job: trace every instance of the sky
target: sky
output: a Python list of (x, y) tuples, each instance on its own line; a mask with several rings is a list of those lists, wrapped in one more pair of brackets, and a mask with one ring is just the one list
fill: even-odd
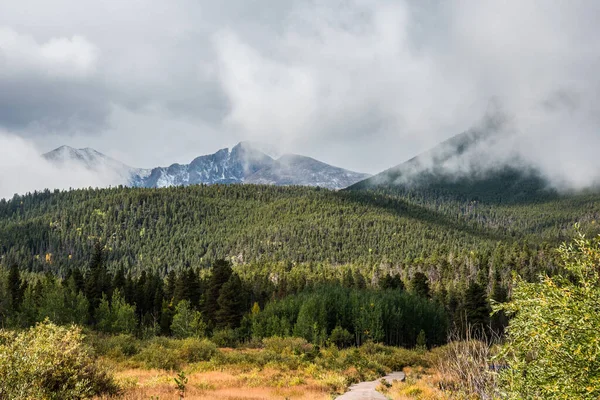
[(495, 140), (488, 154), (516, 153), (556, 181), (579, 187), (598, 177), (600, 140), (600, 40), (600, 1), (492, 0), (336, 0), (326, 1), (304, 0), (102, 0), (4, 0), (0, 2), (0, 154), (10, 154), (0, 164), (0, 180), (10, 187), (8, 176), (17, 170), (29, 177), (45, 165), (27, 166), (33, 154), (45, 152), (64, 144), (76, 147), (92, 147), (137, 168), (185, 162), (247, 139), (279, 147), (280, 151), (308, 155), (328, 163), (361, 172), (375, 173), (394, 166), (452, 136), (481, 125), (492, 114), (501, 115), (503, 140)]

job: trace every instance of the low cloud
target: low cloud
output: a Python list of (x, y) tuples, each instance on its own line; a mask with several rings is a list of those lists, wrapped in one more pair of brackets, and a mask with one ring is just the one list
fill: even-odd
[(45, 188), (58, 189), (93, 187), (105, 187), (122, 183), (122, 178), (113, 171), (106, 169), (102, 170), (89, 170), (75, 163), (67, 163), (60, 166), (55, 165), (45, 160), (31, 143), (15, 135), (0, 131), (0, 198), (10, 198), (15, 194), (23, 194), (29, 192), (45, 190)]

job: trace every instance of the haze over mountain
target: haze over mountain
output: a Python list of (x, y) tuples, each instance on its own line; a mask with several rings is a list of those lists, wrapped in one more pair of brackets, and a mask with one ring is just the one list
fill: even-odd
[(139, 187), (156, 188), (174, 186), (184, 186), (198, 184), (215, 184), (250, 183), (276, 185), (292, 185), (315, 186), (337, 190), (348, 186), (368, 177), (368, 174), (359, 173), (332, 166), (310, 158), (298, 155), (284, 155), (276, 160), (256, 148), (249, 142), (241, 142), (230, 149), (222, 149), (213, 154), (199, 156), (188, 164), (173, 164), (168, 167), (158, 167), (150, 169), (134, 168), (90, 148), (76, 149), (64, 145), (43, 155), (44, 159), (59, 167), (69, 165), (100, 173), (108, 173), (121, 179), (114, 183)]
[[(398, 194), (416, 193), (431, 198), (459, 200), (477, 200), (507, 203), (545, 199), (557, 196), (560, 192), (542, 172), (527, 162), (516, 152), (504, 152), (502, 159), (491, 157), (490, 152), (497, 147), (497, 141), (504, 139), (492, 130), (472, 130), (455, 136), (443, 142), (426, 152), (362, 181), (350, 186), (349, 190), (381, 190)], [(575, 191), (597, 187), (595, 184)]]
[(347, 187), (361, 180), (369, 177), (371, 175), (346, 170), (341, 168), (332, 166), (309, 157), (292, 154), (286, 154), (277, 159), (268, 166), (257, 171), (246, 178), (245, 183), (287, 185), (317, 186), (337, 189)]
[(133, 168), (119, 161), (105, 155), (91, 148), (77, 149), (64, 145), (56, 149), (42, 155), (45, 160), (60, 168), (79, 168), (83, 167), (89, 171), (101, 174), (110, 174), (118, 177), (119, 182), (129, 182), (132, 176), (147, 176), (150, 171), (138, 168)]

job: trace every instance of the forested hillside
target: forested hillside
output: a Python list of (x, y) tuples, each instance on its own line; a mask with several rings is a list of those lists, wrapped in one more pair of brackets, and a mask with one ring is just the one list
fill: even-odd
[(372, 267), (378, 265), (424, 270), (451, 278), (474, 278), (480, 270), (486, 277), (492, 268), (516, 268), (526, 275), (545, 266), (551, 258), (545, 249), (567, 238), (575, 222), (582, 222), (584, 230), (593, 230), (600, 211), (598, 197), (592, 194), (560, 197), (504, 205), (471, 200), (448, 199), (421, 192), (352, 191), (340, 192), (298, 187), (279, 187), (244, 185), (216, 185), (154, 189), (121, 188), (37, 193), (0, 201), (0, 250), (4, 264), (17, 263), (22, 269), (64, 272), (72, 266), (87, 266), (93, 244), (99, 239), (107, 250), (107, 266), (112, 270), (122, 267), (136, 275), (143, 270), (153, 270), (165, 275), (168, 271), (185, 267), (205, 267), (215, 259), (235, 257), (235, 263), (317, 263), (333, 265), (346, 264)]
[[(490, 324), (501, 330), (505, 319), (489, 320), (488, 300), (505, 301), (510, 291), (511, 274), (514, 270), (527, 279), (535, 279), (541, 270), (555, 271), (556, 244), (570, 236), (574, 223), (581, 223), (583, 231), (595, 231), (600, 208), (597, 195), (587, 194), (541, 198), (505, 204), (439, 196), (432, 192), (379, 188), (366, 191), (332, 191), (312, 188), (241, 185), (218, 185), (147, 189), (121, 188), (31, 194), (0, 202), (0, 249), (4, 271), (14, 271), (4, 277), (11, 293), (0, 307), (0, 313), (12, 324), (27, 326), (50, 315), (55, 321), (88, 323), (107, 332), (153, 327), (154, 331), (170, 334), (173, 315), (192, 312), (174, 309), (184, 300), (192, 310), (203, 310), (203, 321), (211, 326), (239, 327), (244, 314), (248, 313), (255, 302), (266, 309), (244, 335), (281, 335), (300, 334), (309, 340), (324, 341), (338, 325), (354, 336), (361, 332), (359, 305), (372, 303), (374, 308), (365, 322), (377, 339), (392, 344), (414, 344), (418, 331), (403, 323), (394, 328), (395, 304), (406, 304), (400, 308), (404, 316), (427, 312), (426, 324), (448, 318), (450, 325), (460, 324), (466, 311), (471, 309), (470, 323)], [(223, 257), (233, 262), (235, 274), (229, 272), (218, 284), (210, 283), (215, 277), (214, 263)], [(114, 329), (123, 322), (98, 322), (108, 315), (121, 313), (119, 306), (137, 314), (136, 320)], [(422, 326), (433, 344), (443, 340), (446, 322)], [(431, 299), (446, 312), (425, 308), (401, 293), (406, 289), (418, 298)], [(327, 296), (340, 286), (352, 290), (348, 295)], [(390, 298), (370, 291), (393, 290)], [(309, 328), (316, 320), (323, 331), (313, 332)], [(337, 307), (348, 308), (347, 316), (342, 312), (328, 313)], [(338, 303), (349, 296), (356, 299), (353, 304)], [(352, 341), (359, 344), (364, 340), (358, 335)], [(221, 306), (229, 310), (219, 317)], [(328, 308), (318, 308), (330, 301)]]

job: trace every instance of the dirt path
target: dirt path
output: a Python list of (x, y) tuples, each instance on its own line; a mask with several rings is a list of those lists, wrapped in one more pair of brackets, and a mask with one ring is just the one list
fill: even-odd
[(336, 400), (388, 400), (385, 396), (375, 390), (376, 389), (381, 379), (385, 379), (390, 383), (394, 380), (403, 381), (406, 375), (402, 372), (394, 372), (386, 376), (377, 380), (369, 382), (362, 382), (351, 386), (348, 392), (336, 398)]

